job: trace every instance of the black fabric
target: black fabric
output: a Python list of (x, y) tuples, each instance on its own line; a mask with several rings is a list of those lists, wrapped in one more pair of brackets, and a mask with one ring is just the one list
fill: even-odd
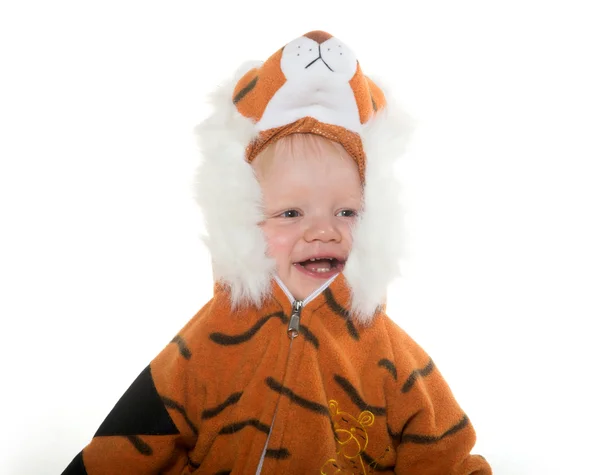
[(87, 475), (87, 471), (83, 462), (83, 457), (82, 452), (79, 452), (67, 467), (62, 473), (62, 475)]
[(94, 437), (102, 436), (153, 435), (174, 435), (180, 433), (172, 420), (154, 384), (149, 366), (144, 369), (117, 403), (99, 428)]

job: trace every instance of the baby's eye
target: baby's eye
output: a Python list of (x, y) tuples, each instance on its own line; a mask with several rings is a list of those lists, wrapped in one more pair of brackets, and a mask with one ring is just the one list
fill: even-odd
[(300, 216), (300, 213), (296, 210), (286, 210), (279, 216), (286, 218), (295, 218)]
[(349, 209), (346, 209), (341, 211), (335, 216), (346, 217), (355, 217), (357, 216), (357, 212), (353, 210)]

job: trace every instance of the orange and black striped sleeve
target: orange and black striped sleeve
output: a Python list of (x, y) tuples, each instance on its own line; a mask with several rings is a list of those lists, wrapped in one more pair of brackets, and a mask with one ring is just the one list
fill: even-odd
[[(196, 395), (192, 404), (202, 404), (201, 398), (202, 392), (193, 367), (189, 367), (194, 348), (179, 333), (139, 375), (122, 396), (98, 429), (89, 444), (80, 451), (65, 470), (62, 475), (101, 475), (117, 473), (136, 475), (155, 473), (169, 474), (180, 474), (189, 463), (188, 452), (196, 443), (199, 421), (195, 420), (190, 409), (189, 393)], [(195, 323), (193, 318), (186, 327)]]
[(397, 456), (395, 472), (405, 475), (488, 475), (492, 473), (491, 467), (483, 457), (470, 453), (475, 443), (476, 435), (469, 419), (458, 404), (449, 386), (428, 354), (403, 331), (396, 327), (390, 331), (397, 336), (394, 346), (395, 361), (387, 364), (393, 365), (397, 377), (389, 385), (387, 390), (393, 393), (389, 396), (388, 431), (395, 443)]

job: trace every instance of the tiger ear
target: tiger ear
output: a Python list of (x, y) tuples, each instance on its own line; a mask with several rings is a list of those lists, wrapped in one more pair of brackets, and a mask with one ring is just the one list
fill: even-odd
[(247, 73), (253, 70), (258, 70), (264, 63), (264, 61), (256, 60), (250, 60), (242, 63), (237, 69), (234, 74), (233, 79), (234, 83), (238, 83)]
[(382, 90), (375, 84), (376, 83), (366, 76), (366, 80), (369, 88), (373, 108), (375, 113), (385, 107), (386, 103), (385, 97)]
[(329, 411), (332, 416), (335, 416), (338, 412), (338, 402), (334, 400), (330, 400), (332, 401), (329, 401)]
[(275, 94), (283, 85), (287, 81), (281, 69), (282, 49), (270, 57), (263, 63), (250, 62), (246, 64), (246, 69), (243, 74), (239, 74), (242, 70), (238, 70), (239, 78), (232, 94), (232, 99), (239, 113), (255, 122), (259, 122), (267, 106)]

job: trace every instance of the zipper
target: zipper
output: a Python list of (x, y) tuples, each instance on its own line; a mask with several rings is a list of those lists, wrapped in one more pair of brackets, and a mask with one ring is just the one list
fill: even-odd
[[(293, 341), (299, 334), (301, 312), (303, 308), (325, 290), (339, 274), (336, 274), (324, 283), (303, 300), (296, 300), (278, 276), (275, 276), (275, 280), (286, 295), (292, 305), (292, 311), (287, 331), (289, 338)], [(286, 368), (287, 370), (287, 363)]]
[(300, 315), (304, 302), (295, 300), (292, 304), (292, 312), (287, 332), (290, 339), (292, 340), (298, 336), (299, 332)]
[[(301, 311), (309, 302), (313, 300), (328, 287), (331, 283), (339, 274), (337, 274), (328, 280), (321, 286), (303, 300), (296, 300), (278, 276), (273, 277), (291, 302), (292, 306), (292, 311), (287, 331), (287, 334), (290, 339), (290, 343), (286, 362), (283, 380), (283, 384), (285, 384), (287, 372), (287, 368), (289, 361), (292, 349), (293, 340), (299, 335)], [(256, 475), (260, 475), (261, 473), (268, 445), (278, 410), (278, 401), (274, 413), (268, 436), (264, 446), (258, 466), (257, 465)]]

